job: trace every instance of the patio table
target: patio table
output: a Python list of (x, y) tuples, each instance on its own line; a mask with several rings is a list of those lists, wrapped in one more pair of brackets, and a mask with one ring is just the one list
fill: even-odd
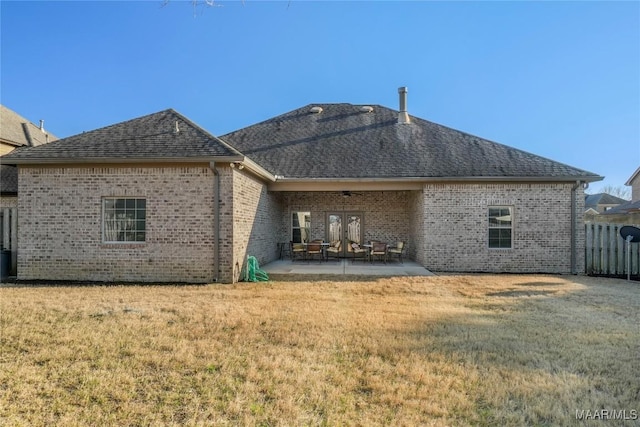
[(373, 247), (373, 245), (371, 244), (362, 244), (364, 245), (360, 245), (364, 248), (366, 248), (366, 255), (367, 261), (371, 262), (371, 251)]

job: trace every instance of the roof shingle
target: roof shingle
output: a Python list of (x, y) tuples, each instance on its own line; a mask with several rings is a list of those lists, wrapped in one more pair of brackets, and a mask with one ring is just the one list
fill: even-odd
[(115, 159), (177, 159), (222, 156), (239, 156), (239, 152), (172, 109), (163, 111), (66, 138), (38, 147), (26, 147), (18, 149), (3, 157), (3, 163), (45, 160), (52, 161), (57, 160), (61, 161)]
[[(398, 124), (398, 111), (375, 105), (370, 113), (361, 105), (344, 104), (312, 104), (220, 137), (273, 174), (289, 178), (370, 178), (415, 177), (432, 178), (513, 177), (597, 180), (602, 178), (595, 174), (412, 116), (410, 124)], [(310, 112), (313, 106), (322, 107), (322, 113)]]

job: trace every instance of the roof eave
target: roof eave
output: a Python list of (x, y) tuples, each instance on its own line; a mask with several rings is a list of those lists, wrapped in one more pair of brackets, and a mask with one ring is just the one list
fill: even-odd
[(24, 143), (18, 142), (1, 138), (0, 139), (0, 143), (10, 145), (16, 147), (21, 147), (27, 145)]
[(276, 177), (261, 166), (252, 160), (246, 157), (245, 156), (242, 162), (250, 171), (259, 176), (266, 179), (271, 182), (276, 182)]
[(235, 156), (210, 156), (188, 157), (94, 157), (72, 158), (23, 158), (19, 159), (5, 158), (0, 158), (1, 164), (14, 165), (64, 165), (101, 164), (163, 163), (192, 163), (227, 162), (241, 162), (246, 158), (240, 154)]
[(128, 157), (124, 158), (120, 157), (111, 158), (101, 157), (73, 158), (41, 158), (19, 159), (0, 159), (2, 164), (11, 165), (20, 165), (24, 166), (31, 165), (35, 166), (40, 165), (68, 165), (79, 166), (93, 164), (129, 164), (158, 163), (162, 164), (171, 163), (217, 163), (242, 164), (250, 172), (268, 181), (274, 182), (276, 177), (250, 159), (242, 155), (236, 155), (232, 156), (217, 156), (195, 157)]
[(595, 176), (571, 177), (450, 177), (390, 177), (386, 178), (380, 177), (358, 178), (291, 178), (276, 176), (276, 180), (268, 186), (271, 191), (334, 191), (338, 190), (365, 191), (386, 191), (421, 190), (424, 184), (433, 183), (502, 183), (509, 182), (550, 183), (554, 182), (573, 183), (583, 183), (595, 181), (604, 178)]
[(631, 176), (627, 181), (625, 184), (626, 186), (630, 186), (632, 185), (632, 181), (640, 174), (640, 166)]
[(539, 177), (525, 176), (460, 176), (438, 177), (357, 177), (332, 178), (330, 177), (310, 178), (292, 178), (276, 175), (276, 182), (294, 182), (298, 183), (311, 182), (343, 182), (347, 183), (354, 182), (479, 182), (477, 181), (486, 182), (593, 182), (603, 180), (604, 177), (595, 175), (573, 176), (543, 176)]

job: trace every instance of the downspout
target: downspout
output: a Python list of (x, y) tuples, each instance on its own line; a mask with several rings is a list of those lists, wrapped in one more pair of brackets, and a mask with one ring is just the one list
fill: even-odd
[(570, 247), (571, 255), (571, 263), (570, 272), (573, 276), (577, 274), (576, 269), (577, 260), (576, 247), (576, 241), (577, 237), (576, 228), (577, 211), (576, 202), (576, 191), (578, 187), (582, 184), (581, 181), (576, 181), (576, 183), (572, 186), (571, 191), (571, 232), (570, 242), (571, 248)]
[(214, 251), (214, 282), (219, 282), (219, 256), (220, 252), (219, 248), (220, 224), (219, 218), (220, 206), (220, 180), (219, 171), (217, 170), (215, 162), (209, 162), (209, 168), (213, 171), (214, 177)]

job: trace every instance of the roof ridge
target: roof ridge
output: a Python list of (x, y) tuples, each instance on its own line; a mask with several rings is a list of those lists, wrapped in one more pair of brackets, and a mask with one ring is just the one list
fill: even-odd
[(212, 138), (216, 140), (227, 148), (239, 155), (244, 155), (243, 153), (220, 138), (212, 134), (199, 125), (194, 122), (190, 119), (185, 116), (172, 108), (167, 110), (172, 112), (190, 125), (197, 130), (201, 132), (206, 136)]
[[(572, 180), (593, 181), (603, 179), (597, 174), (536, 154), (412, 115), (409, 124), (398, 124), (398, 110), (379, 104), (369, 104), (374, 112), (360, 115), (363, 104), (339, 103), (310, 103), (276, 116), (225, 134), (221, 137), (238, 149), (251, 155), (253, 159), (274, 174), (293, 178), (372, 177), (376, 178), (404, 176), (431, 178), (529, 178), (568, 181)], [(322, 113), (311, 111), (311, 107), (323, 107)], [(311, 165), (303, 169), (298, 166), (303, 162)], [(336, 156), (327, 156), (327, 152), (333, 152)]]
[(69, 136), (68, 138), (74, 136), (80, 135), (82, 134), (95, 132), (107, 129), (116, 126), (121, 126), (135, 121), (139, 121), (146, 118), (163, 113), (172, 112), (176, 113), (171, 107), (166, 109), (162, 110), (152, 113), (122, 121), (113, 123), (94, 129), (87, 131), (83, 131), (74, 135)]
[(7, 154), (4, 160), (23, 162), (33, 160), (37, 162), (49, 162), (53, 159), (77, 161), (82, 158), (97, 159), (132, 159), (189, 158), (242, 157), (243, 155), (239, 150), (209, 132), (172, 108), (163, 110), (77, 134), (58, 140), (46, 146), (30, 147)]

